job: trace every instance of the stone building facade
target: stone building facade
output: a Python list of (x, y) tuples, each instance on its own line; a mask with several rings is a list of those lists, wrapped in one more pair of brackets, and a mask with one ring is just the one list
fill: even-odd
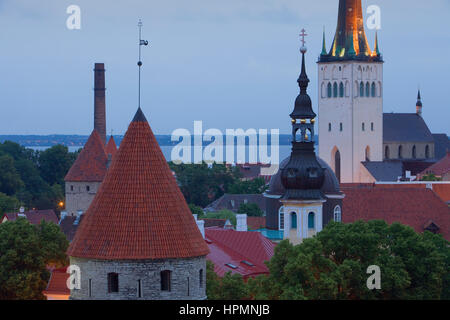
[[(71, 291), (71, 299), (108, 300), (201, 300), (206, 299), (206, 262), (205, 257), (201, 257), (186, 259), (148, 260), (95, 260), (72, 257), (70, 263), (80, 268), (81, 279), (80, 288)], [(114, 273), (118, 275), (118, 281), (117, 292), (111, 291), (110, 277), (107, 275)], [(166, 271), (170, 271), (170, 287), (162, 289), (162, 276)]]

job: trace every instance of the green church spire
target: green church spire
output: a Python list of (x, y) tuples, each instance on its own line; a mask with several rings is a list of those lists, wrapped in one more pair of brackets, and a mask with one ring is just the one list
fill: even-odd
[(327, 55), (326, 43), (325, 32), (325, 26), (323, 29), (323, 45), (321, 55)]
[(378, 35), (376, 31), (375, 38), (375, 46), (374, 51), (375, 51), (377, 56), (380, 56), (380, 54), (378, 42)]

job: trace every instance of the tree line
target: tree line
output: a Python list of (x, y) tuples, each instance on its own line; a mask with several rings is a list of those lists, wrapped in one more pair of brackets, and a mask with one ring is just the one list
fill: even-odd
[(58, 203), (64, 200), (64, 177), (78, 156), (79, 152), (69, 152), (67, 146), (57, 145), (43, 151), (37, 151), (26, 148), (16, 143), (9, 141), (0, 144), (0, 214), (12, 211), (17, 211), (20, 205), (30, 209), (57, 209)]

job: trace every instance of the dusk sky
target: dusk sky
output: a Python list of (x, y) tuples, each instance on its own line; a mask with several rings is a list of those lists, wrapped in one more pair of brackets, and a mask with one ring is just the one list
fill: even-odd
[[(307, 70), (310, 81), (309, 92), (317, 112), (317, 58), (321, 51), (323, 26), (326, 31), (327, 48), (331, 45), (337, 22), (338, 0), (227, 0), (166, 0), (162, 1), (146, 0), (109, 1), (105, 0), (0, 0), (0, 134), (89, 134), (93, 128), (93, 67), (95, 62), (105, 62), (107, 93), (107, 133), (123, 134), (137, 109), (137, 22), (140, 17), (144, 23), (143, 36), (151, 44), (143, 49), (142, 107), (155, 134), (169, 134), (178, 127), (193, 130), (193, 120), (203, 120), (203, 128), (246, 128), (266, 129), (279, 128), (282, 133), (290, 132), (290, 114), (298, 91), (296, 80), (300, 71), (299, 34), (303, 27), (307, 32)], [(448, 77), (450, 73), (450, 0), (363, 0), (364, 16), (367, 20), (366, 8), (373, 4), (381, 6), (380, 50), (384, 57), (384, 112), (414, 112), (418, 85), (422, 91), (424, 117), (433, 133), (449, 133), (450, 106)], [(73, 4), (81, 7), (81, 30), (70, 30), (66, 27), (67, 7)], [(366, 28), (369, 43), (373, 49), (375, 31)]]

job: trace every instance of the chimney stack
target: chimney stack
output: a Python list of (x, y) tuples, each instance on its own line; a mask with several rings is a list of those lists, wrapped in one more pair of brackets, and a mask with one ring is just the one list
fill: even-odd
[(106, 117), (105, 84), (105, 72), (104, 63), (95, 63), (94, 74), (94, 80), (95, 84), (94, 91), (94, 128), (100, 136), (104, 144), (106, 144)]

